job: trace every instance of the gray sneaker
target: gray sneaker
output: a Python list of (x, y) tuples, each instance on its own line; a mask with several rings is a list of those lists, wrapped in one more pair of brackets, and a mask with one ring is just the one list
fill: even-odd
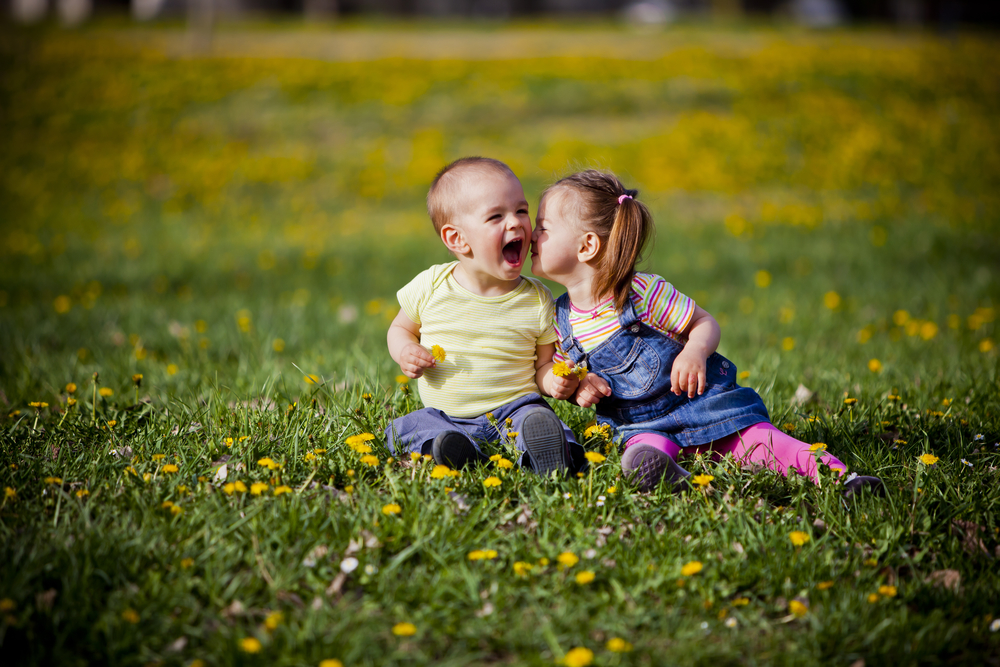
[(553, 470), (566, 474), (572, 467), (562, 423), (552, 410), (540, 407), (530, 410), (521, 425), (521, 434), (534, 472), (547, 477)]
[(477, 449), (470, 438), (465, 434), (456, 430), (449, 430), (441, 433), (435, 438), (432, 444), (432, 455), (436, 463), (448, 466), (456, 470), (479, 463), (485, 463), (490, 460)]
[(865, 490), (869, 490), (874, 496), (885, 496), (885, 488), (883, 483), (880, 478), (873, 476), (863, 476), (856, 473), (852, 473), (844, 480), (843, 489), (843, 498), (849, 498)]
[(663, 480), (677, 492), (683, 487), (681, 483), (691, 474), (678, 465), (674, 459), (654, 446), (643, 443), (638, 443), (626, 448), (621, 460), (622, 471), (625, 477), (632, 480), (643, 491), (652, 491)]

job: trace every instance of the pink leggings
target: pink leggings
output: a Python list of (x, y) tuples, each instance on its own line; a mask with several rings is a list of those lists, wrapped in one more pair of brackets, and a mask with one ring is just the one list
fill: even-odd
[[(846, 465), (830, 454), (810, 451), (810, 445), (785, 434), (770, 423), (762, 422), (705, 445), (689, 448), (685, 451), (698, 453), (712, 452), (713, 459), (717, 460), (728, 454), (733, 454), (740, 461), (746, 464), (760, 464), (771, 470), (779, 472), (787, 476), (791, 470), (808, 477), (814, 482), (818, 482), (818, 463), (822, 463), (835, 470), (846, 472)], [(648, 444), (662, 451), (675, 460), (682, 448), (671, 440), (657, 433), (639, 433), (628, 440), (626, 447), (636, 444)]]

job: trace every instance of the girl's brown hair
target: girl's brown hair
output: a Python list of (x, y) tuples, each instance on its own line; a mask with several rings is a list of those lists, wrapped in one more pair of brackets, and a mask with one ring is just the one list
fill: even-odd
[(585, 170), (560, 179), (543, 192), (543, 198), (550, 193), (561, 190), (569, 190), (577, 195), (576, 212), (582, 225), (589, 231), (595, 232), (601, 240), (602, 249), (598, 257), (598, 275), (593, 287), (594, 298), (598, 300), (611, 292), (616, 312), (624, 310), (630, 292), (636, 264), (642, 259), (642, 251), (654, 232), (651, 216), (646, 206), (637, 200), (638, 190), (628, 189), (612, 174), (595, 170)]

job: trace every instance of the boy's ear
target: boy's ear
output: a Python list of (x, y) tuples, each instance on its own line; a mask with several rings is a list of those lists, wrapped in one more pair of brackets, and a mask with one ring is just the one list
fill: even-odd
[(468, 252), (469, 247), (464, 238), (464, 234), (460, 228), (446, 224), (441, 228), (440, 235), (442, 241), (449, 251), (457, 255), (463, 255)]
[(589, 231), (580, 236), (578, 248), (578, 259), (582, 262), (587, 262), (596, 258), (600, 253), (602, 245), (600, 237), (592, 231)]

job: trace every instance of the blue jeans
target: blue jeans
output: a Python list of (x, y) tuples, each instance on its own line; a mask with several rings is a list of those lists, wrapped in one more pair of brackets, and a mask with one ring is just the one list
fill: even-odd
[[(517, 463), (523, 467), (530, 467), (521, 429), (522, 421), (529, 411), (540, 407), (551, 411), (551, 408), (538, 393), (531, 393), (500, 406), (491, 411), (498, 430), (485, 415), (469, 418), (453, 417), (436, 408), (426, 408), (412, 412), (393, 421), (385, 432), (387, 445), (394, 450), (397, 456), (408, 453), (430, 454), (433, 440), (444, 431), (460, 431), (468, 436), (477, 450), (481, 451), (479, 443), (504, 439), (509, 430), (518, 434), (514, 440), (515, 449), (521, 453)], [(563, 431), (570, 449), (574, 470), (580, 470), (585, 462), (584, 450), (575, 440), (573, 432), (563, 423)], [(512, 421), (509, 429), (505, 426), (507, 418)]]

